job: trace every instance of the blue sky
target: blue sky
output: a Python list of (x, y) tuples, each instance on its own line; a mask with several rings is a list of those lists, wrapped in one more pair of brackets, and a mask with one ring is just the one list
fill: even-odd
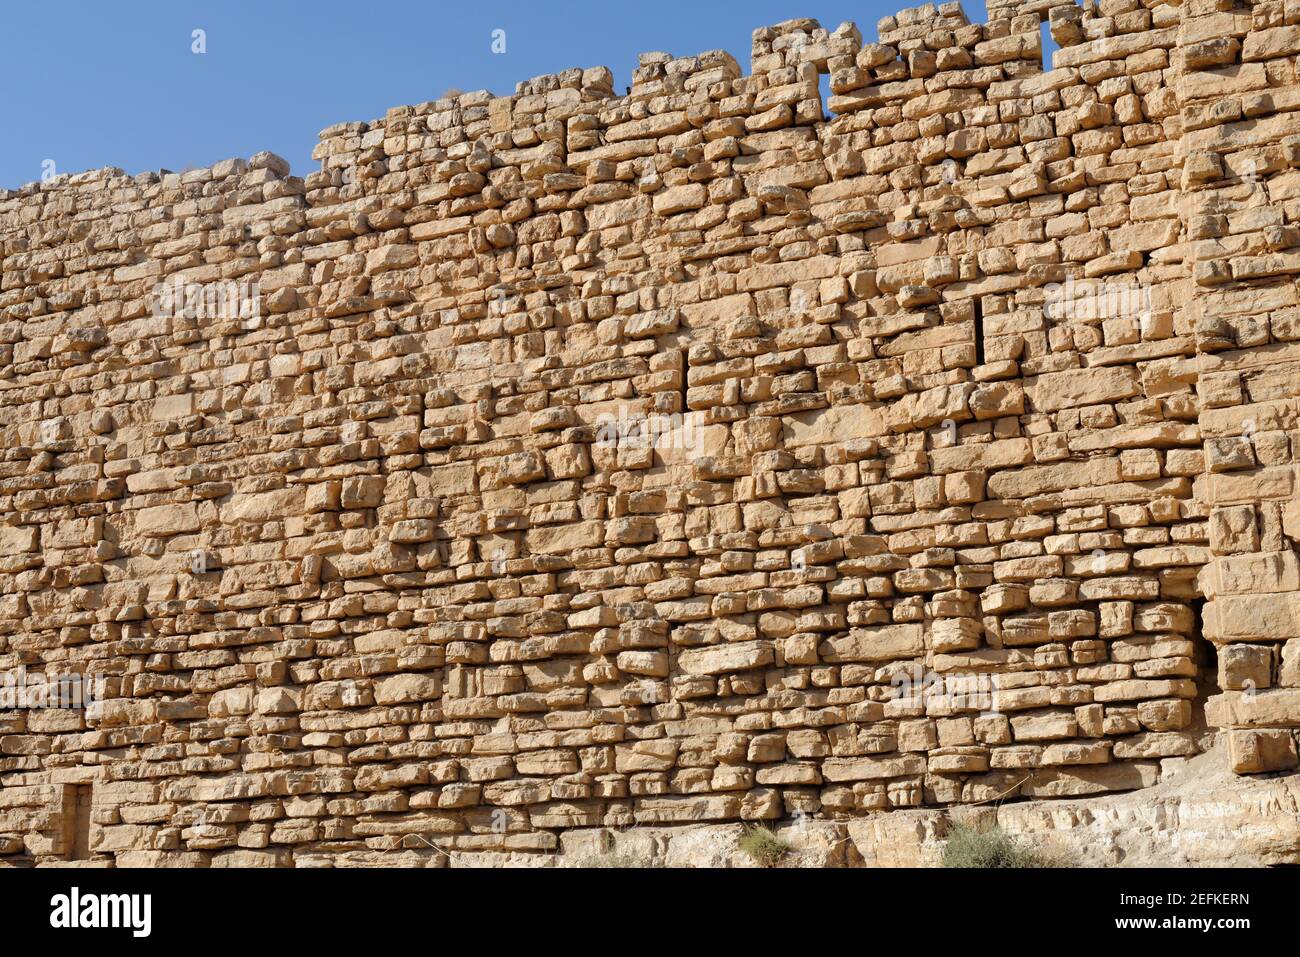
[[(40, 178), (48, 160), (59, 174), (113, 165), (132, 173), (163, 168), (177, 171), (268, 149), (289, 159), (294, 173), (303, 176), (319, 167), (310, 156), (320, 130), (336, 122), (379, 118), (392, 106), (435, 100), (449, 88), (512, 93), (517, 81), (573, 67), (609, 66), (619, 90), (628, 84), (639, 52), (662, 50), (681, 56), (724, 47), (747, 69), (751, 29), (797, 17), (814, 17), (830, 30), (847, 19), (856, 22), (866, 38), (875, 40), (877, 20), (916, 0), (746, 0), (739, 2), (660, 0), (650, 3), (489, 0), (467, 4), (406, 0), (362, 2), (254, 2), (247, 0), (139, 0), (132, 2), (77, 1), (47, 3), (5, 2), (0, 30), (0, 83), (5, 102), (0, 139), (0, 188), (13, 188)], [(193, 30), (206, 31), (206, 53), (192, 53)], [(492, 53), (492, 31), (505, 30), (506, 53)], [(973, 21), (985, 18), (981, 0), (963, 4)]]

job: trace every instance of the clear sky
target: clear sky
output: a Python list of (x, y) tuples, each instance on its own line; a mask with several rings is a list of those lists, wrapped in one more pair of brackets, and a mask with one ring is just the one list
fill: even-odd
[[(407, 0), (331, 0), (268, 2), (249, 0), (73, 0), (41, 2), (4, 1), (0, 22), (0, 86), (5, 106), (0, 118), (0, 188), (13, 188), (39, 179), (51, 161), (57, 174), (114, 165), (131, 174), (163, 168), (178, 171), (268, 149), (287, 158), (297, 176), (319, 168), (310, 155), (320, 130), (337, 122), (378, 119), (392, 106), (435, 100), (450, 88), (512, 93), (517, 81), (574, 67), (608, 66), (618, 91), (628, 84), (639, 52), (660, 50), (682, 56), (720, 47), (729, 50), (748, 72), (750, 35), (754, 28), (798, 17), (816, 17), (827, 30), (852, 19), (869, 41), (876, 38), (876, 21), (917, 0), (654, 0), (648, 3), (493, 0), (465, 3)], [(963, 3), (971, 20), (984, 20), (983, 0)], [(204, 30), (206, 53), (192, 53), (194, 30)], [(494, 30), (505, 30), (505, 53), (492, 52)]]

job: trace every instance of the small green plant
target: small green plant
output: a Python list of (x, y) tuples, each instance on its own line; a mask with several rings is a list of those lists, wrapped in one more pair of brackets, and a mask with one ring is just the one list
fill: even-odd
[(1056, 866), (1054, 862), (1033, 851), (1018, 847), (1008, 835), (998, 827), (976, 828), (958, 824), (951, 832), (943, 850), (943, 867), (948, 868), (1028, 868)]
[(738, 842), (739, 849), (761, 866), (772, 867), (793, 850), (792, 846), (766, 827), (756, 825), (748, 827)]

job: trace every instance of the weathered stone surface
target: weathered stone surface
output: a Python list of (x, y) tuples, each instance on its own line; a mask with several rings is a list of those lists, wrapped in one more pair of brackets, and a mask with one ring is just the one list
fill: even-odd
[[(525, 81), (513, 95), (460, 94), (324, 130), (305, 180), (268, 153), (173, 175), (100, 170), (0, 193), (0, 669), (103, 675), (102, 699), (67, 708), (0, 706), (0, 861), (49, 864), (74, 852), (100, 863), (266, 866), (526, 861), (640, 828), (674, 830), (672, 859), (726, 860), (741, 822), (809, 822), (807, 861), (840, 864), (924, 856), (941, 807), (1034, 798), (995, 810), (1012, 830), (1059, 829), (1053, 800), (1109, 841), (1121, 813), (1086, 816), (1114, 791), (1161, 789), (1219, 735), (1214, 773), (1293, 773), (1300, 717), (1300, 460), (1300, 341), (1296, 17), (1278, 4), (1247, 14), (1160, 2), (1126, 11), (990, 0), (988, 25), (945, 3), (884, 18), (875, 42), (799, 19), (755, 31), (750, 73), (723, 54), (645, 57), (623, 97), (604, 68)], [(1039, 19), (1051, 11), (1057, 70), (1041, 71)], [(893, 815), (913, 828), (898, 850), (886, 848)], [(817, 74), (830, 72), (832, 117), (825, 117)], [(1165, 807), (1216, 814), (1193, 794)], [(1237, 827), (1289, 831), (1232, 811)]]
[(761, 667), (774, 661), (771, 643), (756, 641), (686, 650), (680, 653), (678, 663), (685, 673), (695, 675), (709, 675), (740, 671)]
[(187, 532), (197, 531), (201, 525), (196, 507), (192, 504), (165, 504), (140, 509), (135, 515), (135, 530), (137, 535), (143, 536), (165, 537)]
[(822, 643), (819, 650), (824, 660), (832, 662), (885, 661), (909, 658), (924, 653), (925, 646), (922, 628), (919, 624), (855, 629), (842, 637), (829, 639)]
[(998, 826), (1021, 847), (1065, 866), (1217, 867), (1295, 864), (1300, 826), (1294, 809), (1300, 805), (1300, 775), (1269, 779), (1242, 779), (1229, 773), (1222, 746), (1188, 762), (1156, 786), (1135, 794), (1001, 803), (996, 807), (893, 811), (851, 821), (847, 827), (856, 855), (866, 867), (939, 866), (947, 837), (956, 823), (969, 827)]
[(1124, 400), (1139, 394), (1142, 389), (1135, 370), (1129, 367), (1111, 367), (1107, 368), (1069, 370), (1041, 375), (1027, 386), (1027, 393), (1034, 408), (1039, 411), (1050, 412), (1072, 407)]
[(237, 496), (222, 507), (221, 518), (224, 523), (277, 521), (286, 517), (302, 514), (306, 500), (305, 491), (301, 488), (296, 488), (262, 493)]

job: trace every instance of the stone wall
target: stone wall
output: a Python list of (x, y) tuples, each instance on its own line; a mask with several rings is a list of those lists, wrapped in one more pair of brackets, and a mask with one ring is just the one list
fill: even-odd
[[(509, 98), (475, 92), (325, 129), (305, 181), (270, 153), (179, 174), (95, 171), (0, 193), (0, 669), (102, 679), (90, 709), (0, 710), (0, 860), (196, 864), (445, 863), (448, 854), (552, 852), (573, 829), (808, 819), (849, 820), (893, 808), (1092, 795), (1154, 786), (1224, 733), (1237, 772), (1293, 769), (1300, 716), (1300, 510), (1294, 485), (1300, 386), (1300, 84), (1300, 7), (1279, 2), (989, 2), (990, 23), (971, 25), (957, 4), (921, 7), (880, 21), (878, 42), (802, 19), (755, 31), (748, 75), (728, 53), (644, 54), (624, 97), (604, 67), (532, 79)], [(1041, 21), (1060, 45), (1051, 71), (1041, 70)]]

